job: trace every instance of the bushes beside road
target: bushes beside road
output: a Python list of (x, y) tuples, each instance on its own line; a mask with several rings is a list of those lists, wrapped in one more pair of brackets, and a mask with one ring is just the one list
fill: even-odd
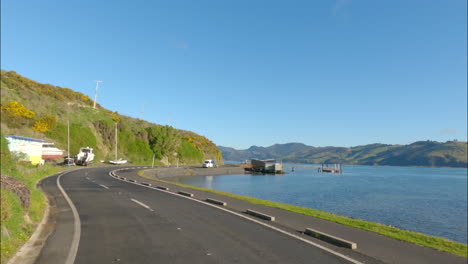
[[(1, 173), (2, 177), (1, 200), (1, 239), (0, 246), (1, 250), (0, 257), (1, 255), (0, 263), (5, 263), (32, 234), (37, 224), (42, 218), (46, 205), (46, 198), (35, 186), (37, 181), (47, 176), (58, 172), (59, 168), (53, 167), (49, 165), (38, 167), (25, 163), (17, 162), (8, 150), (6, 139), (1, 134)], [(8, 182), (21, 182), (23, 187), (29, 189), (29, 192), (15, 192), (11, 190), (6, 190)], [(29, 203), (21, 202), (29, 199)]]

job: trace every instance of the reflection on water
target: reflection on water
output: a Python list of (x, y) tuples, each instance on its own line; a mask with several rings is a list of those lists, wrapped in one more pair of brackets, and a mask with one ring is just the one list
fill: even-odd
[(295, 167), (295, 171), (287, 170), (288, 174), (280, 175), (247, 175), (200, 176), (183, 178), (182, 183), (213, 189), (311, 208), (317, 209), (347, 216), (390, 225), (431, 235), (444, 237), (467, 244), (467, 169), (361, 166), (344, 166), (344, 174), (326, 174), (318, 173), (316, 169), (302, 168), (300, 164), (288, 164)]
[(213, 176), (205, 176), (205, 180), (206, 186), (205, 184), (206, 188), (213, 189), (212, 186)]

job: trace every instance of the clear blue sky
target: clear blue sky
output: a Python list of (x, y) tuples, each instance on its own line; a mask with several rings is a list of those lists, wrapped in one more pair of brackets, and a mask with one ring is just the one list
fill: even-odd
[(252, 145), (267, 146), (277, 143), (300, 142), (315, 146), (353, 146), (374, 143), (405, 144), (420, 140), (445, 141), (455, 139), (467, 141), (467, 0), (409, 1), (341, 0), (291, 1), (251, 0), (124, 1), (52, 0), (44, 1), (2, 0), (1, 5), (1, 69), (11, 70), (37, 81), (74, 89), (93, 97), (96, 80), (103, 80), (97, 101), (107, 109), (138, 118), (144, 103), (143, 119), (196, 132), (211, 139), (215, 144), (243, 149)]

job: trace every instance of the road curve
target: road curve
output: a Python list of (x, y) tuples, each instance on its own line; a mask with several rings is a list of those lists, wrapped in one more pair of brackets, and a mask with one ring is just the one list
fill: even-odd
[(66, 263), (66, 259), (70, 257), (70, 249), (76, 241), (76, 221), (63, 193), (59, 189), (57, 183), (61, 186), (76, 208), (80, 222), (80, 229), (78, 250), (73, 263), (235, 263), (351, 263), (346, 260), (296, 239), (232, 214), (177, 196), (121, 181), (108, 176), (110, 168), (95, 168), (73, 171), (62, 175), (58, 181), (56, 176), (43, 180), (41, 186), (57, 209), (55, 228), (49, 237), (36, 263)]

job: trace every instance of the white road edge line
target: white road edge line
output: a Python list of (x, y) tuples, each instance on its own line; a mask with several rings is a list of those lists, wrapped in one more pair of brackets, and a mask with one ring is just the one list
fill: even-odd
[(104, 185), (100, 184), (99, 183), (100, 186), (106, 189), (108, 189), (110, 188)]
[[(179, 197), (192, 200), (199, 203), (221, 210), (231, 214), (236, 215), (247, 220), (257, 223), (266, 227), (274, 230), (291, 237), (295, 238), (315, 247), (319, 248), (338, 257), (340, 257), (351, 262), (355, 264), (365, 264), (357, 260), (351, 258), (345, 255), (328, 248), (321, 245), (308, 240), (273, 226), (252, 218), (246, 216), (215, 205), (210, 204), (206, 202), (198, 200), (194, 198), (186, 196), (182, 196), (172, 192), (160, 189), (153, 187), (142, 185), (136, 183), (120, 180), (122, 179), (116, 179), (128, 183), (133, 184), (147, 188), (153, 189), (158, 191), (163, 192)], [(139, 203), (137, 200), (130, 199), (137, 203)]]
[(74, 229), (71, 247), (70, 247), (67, 258), (65, 264), (73, 264), (75, 260), (77, 254), (81, 232), (81, 224), (80, 220), (79, 215), (76, 208), (71, 200), (62, 187), (60, 183), (60, 180), (61, 176), (65, 174), (66, 173), (59, 175), (57, 178), (57, 185), (64, 197), (68, 203), (73, 213), (74, 221)]
[(151, 211), (155, 211), (152, 209), (147, 205), (137, 200), (131, 198), (130, 200), (138, 204), (147, 209)]

